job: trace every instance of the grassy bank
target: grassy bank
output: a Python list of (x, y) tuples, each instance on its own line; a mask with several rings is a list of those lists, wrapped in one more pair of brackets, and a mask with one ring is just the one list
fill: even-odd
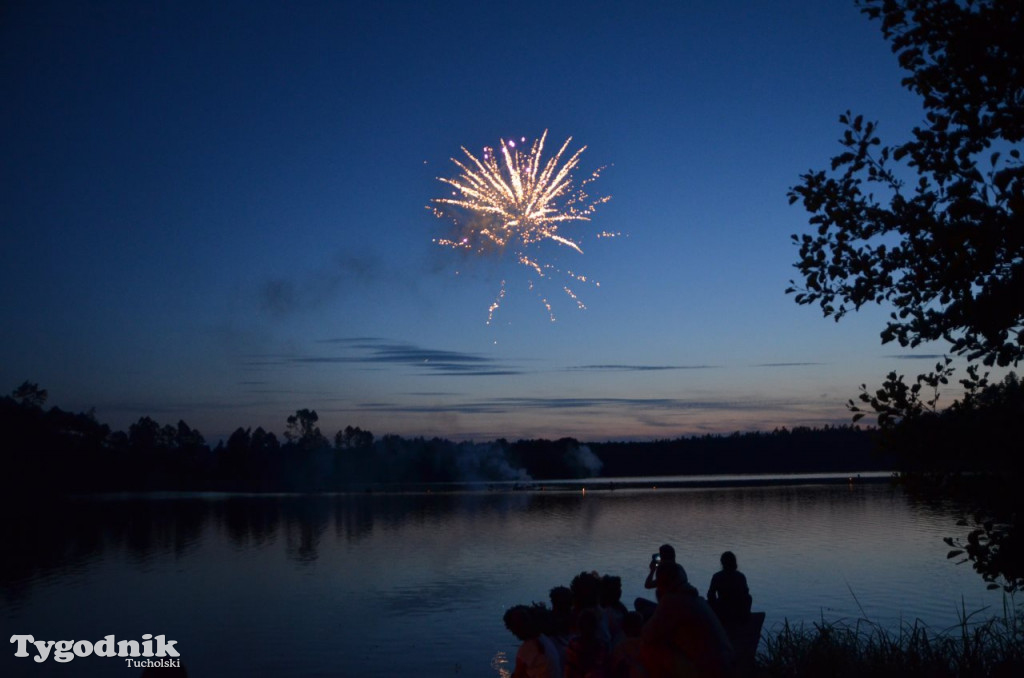
[(1024, 675), (1024, 613), (1007, 600), (1001, 616), (985, 617), (983, 611), (968, 614), (964, 610), (957, 627), (936, 632), (921, 623), (905, 624), (897, 631), (888, 630), (868, 620), (829, 622), (824, 621), (810, 625), (791, 626), (787, 621), (778, 631), (765, 631), (756, 662), (756, 675), (766, 677), (809, 677), (826, 676), (836, 678), (872, 676), (911, 678), (1019, 677)]

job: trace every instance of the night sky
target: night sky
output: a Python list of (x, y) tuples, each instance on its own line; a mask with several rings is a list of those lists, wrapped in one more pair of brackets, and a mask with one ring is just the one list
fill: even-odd
[[(213, 441), (244, 425), (282, 432), (286, 417), (300, 407), (316, 409), (325, 435), (351, 424), (375, 432), (480, 440), (573, 436), (583, 440), (664, 438), (699, 433), (850, 422), (844, 404), (862, 383), (879, 384), (889, 370), (912, 374), (928, 369), (945, 345), (910, 353), (878, 339), (888, 309), (873, 307), (835, 323), (784, 294), (798, 254), (789, 234), (808, 230), (806, 213), (785, 196), (804, 170), (827, 168), (842, 132), (837, 117), (848, 108), (880, 122), (883, 139), (900, 141), (922, 116), (878, 27), (846, 0), (611, 3), (371, 2), (62, 2), (14, 0), (0, 9), (0, 391), (30, 380), (49, 390), (49, 404), (77, 412), (94, 407), (97, 418), (121, 430), (144, 414), (171, 425), (183, 419)], [(436, 178), (457, 173), (449, 158), (512, 138), (536, 139), (547, 129), (551, 152), (571, 135), (571, 150), (586, 145), (579, 176), (605, 166), (593, 192), (613, 196), (590, 221), (565, 228), (585, 254), (544, 242), (536, 254), (601, 282), (577, 287), (584, 311), (548, 280), (554, 323), (511, 253), (471, 257), (433, 243), (452, 232), (425, 207), (448, 191)], [(486, 314), (504, 279), (508, 293), (489, 325)]]

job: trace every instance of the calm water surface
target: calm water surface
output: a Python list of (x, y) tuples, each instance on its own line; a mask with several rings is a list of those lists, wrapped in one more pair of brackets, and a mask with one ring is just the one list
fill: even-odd
[[(143, 633), (164, 634), (176, 643), (191, 676), (496, 676), (517, 645), (502, 623), (502, 612), (513, 604), (547, 600), (548, 590), (589, 569), (621, 576), (627, 605), (640, 594), (650, 555), (664, 541), (674, 544), (692, 582), (704, 592), (723, 550), (734, 550), (750, 584), (755, 608), (767, 612), (766, 631), (789, 622), (866, 618), (891, 627), (919, 620), (938, 630), (956, 624), (963, 610), (1000, 613), (1004, 599), (968, 567), (947, 561), (942, 537), (962, 533), (949, 506), (917, 503), (886, 483), (806, 484), (763, 487), (588, 490), (477, 491), (267, 497), (216, 495), (81, 500), (51, 516), (32, 511), (6, 518), (0, 579), (0, 614), (4, 643), (13, 634), (32, 634), (37, 639), (140, 639)], [(0, 661), (2, 676), (139, 676), (121, 660), (89, 657), (62, 664), (14, 658), (11, 644)]]

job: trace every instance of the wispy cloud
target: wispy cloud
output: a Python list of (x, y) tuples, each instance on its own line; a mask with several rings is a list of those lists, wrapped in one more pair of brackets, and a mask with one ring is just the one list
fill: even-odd
[(766, 363), (754, 364), (753, 367), (791, 367), (814, 366), (819, 366), (827, 363), (813, 362), (779, 362), (777, 363)]
[(693, 411), (749, 411), (763, 409), (767, 406), (784, 408), (794, 405), (788, 401), (775, 401), (768, 403), (761, 401), (719, 400), (693, 400), (666, 398), (636, 398), (509, 397), (457, 402), (416, 404), (412, 403), (359, 403), (357, 409), (421, 414), (427, 413), (490, 414), (505, 414), (533, 410), (551, 411), (558, 410), (608, 410), (620, 413), (627, 410), (643, 413), (655, 411), (668, 412)]
[(681, 370), (715, 369), (719, 366), (711, 365), (642, 365), (620, 364), (593, 364), (589, 365), (572, 366), (566, 369), (573, 371), (626, 372), (664, 371)]
[(316, 343), (334, 346), (334, 353), (326, 355), (273, 355), (251, 356), (245, 363), (250, 366), (292, 365), (329, 365), (334, 364), (376, 366), (403, 366), (413, 368), (427, 374), (449, 376), (479, 376), (512, 375), (524, 373), (521, 369), (478, 354), (421, 347), (413, 344), (389, 342), (380, 338), (364, 337), (360, 338), (337, 338), (322, 340)]

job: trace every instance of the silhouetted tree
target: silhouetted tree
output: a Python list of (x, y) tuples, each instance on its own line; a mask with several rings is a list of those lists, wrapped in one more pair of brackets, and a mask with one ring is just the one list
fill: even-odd
[[(905, 483), (917, 494), (924, 496), (936, 495), (946, 503), (952, 498), (963, 516), (959, 526), (972, 528), (965, 536), (944, 538), (953, 549), (948, 555), (970, 563), (992, 588), (1002, 588), (1008, 592), (1024, 590), (1024, 536), (1019, 523), (1024, 506), (1016, 460), (1024, 415), (1024, 388), (1015, 373), (1010, 373), (1001, 381), (989, 384), (984, 377), (971, 381), (963, 398), (942, 412), (926, 412), (883, 430), (884, 435), (895, 440), (890, 444), (917, 453), (909, 459), (915, 473), (905, 475)], [(904, 463), (908, 463), (908, 454), (903, 454)]]
[(216, 450), (219, 474), (226, 487), (234, 489), (255, 489), (253, 477), (256, 473), (257, 461), (253, 459), (251, 452), (251, 438), (250, 429), (239, 427), (232, 432), (225, 443)]
[[(926, 117), (906, 142), (883, 144), (876, 124), (850, 112), (841, 115), (843, 151), (832, 159), (830, 170), (808, 171), (789, 192), (790, 203), (802, 202), (815, 232), (791, 236), (799, 246), (799, 280), (787, 288), (798, 304), (817, 304), (825, 316), (837, 319), (867, 304), (890, 304), (893, 308), (880, 339), (911, 347), (933, 340), (949, 341), (952, 353), (968, 360), (968, 378), (961, 380), (969, 395), (986, 393), (987, 375), (979, 375), (976, 365), (1017, 365), (1024, 356), (1024, 168), (1021, 156), (1024, 126), (1024, 4), (1018, 0), (858, 0), (862, 13), (877, 21), (906, 75), (902, 84), (921, 98)], [(893, 371), (876, 391), (862, 385), (858, 403), (849, 402), (856, 420), (870, 410), (877, 414), (883, 442), (902, 456), (903, 470), (936, 473), (944, 484), (964, 470), (998, 471), (986, 476), (987, 494), (1004, 485), (1017, 497), (1016, 479), (1006, 483), (1020, 427), (1005, 414), (1013, 409), (1007, 403), (986, 405), (966, 399), (941, 412), (938, 407), (939, 389), (952, 379), (951, 361), (947, 359), (911, 383)], [(962, 550), (983, 571), (999, 570), (1014, 577), (1001, 561), (1007, 550), (976, 548)], [(989, 529), (983, 525), (968, 538), (976, 540)], [(985, 431), (978, 422), (1002, 428)]]
[(281, 447), (275, 435), (267, 432), (261, 427), (253, 429), (238, 427), (229, 437), (218, 455), (220, 475), (227, 487), (249, 490), (263, 490), (282, 489), (282, 467), (284, 460), (280, 453)]
[(25, 381), (12, 392), (12, 397), (17, 401), (23, 405), (39, 408), (43, 407), (48, 397), (48, 393), (45, 389), (41, 389), (38, 384), (27, 381)]
[(286, 421), (287, 427), (284, 434), (287, 441), (305, 450), (316, 449), (328, 446), (328, 442), (316, 424), (319, 418), (315, 410), (305, 409), (300, 409), (293, 415), (288, 416)]
[(358, 427), (346, 426), (345, 429), (338, 431), (335, 436), (335, 447), (340, 450), (363, 449), (372, 447), (374, 440), (373, 434), (369, 431), (365, 431)]
[(242, 457), (246, 456), (249, 452), (251, 441), (250, 429), (239, 427), (230, 435), (225, 446), (225, 453), (234, 456)]
[[(894, 430), (898, 425), (917, 420), (927, 415), (937, 414), (939, 410), (940, 386), (948, 384), (954, 370), (950, 365), (952, 360), (947, 357), (935, 365), (934, 372), (917, 376), (915, 383), (911, 384), (904, 381), (905, 377), (893, 371), (889, 373), (880, 388), (872, 392), (863, 383), (858, 399), (870, 407), (872, 412), (876, 415), (879, 426), (886, 431)], [(848, 403), (848, 409), (854, 413), (853, 421), (857, 421), (867, 414), (867, 410), (863, 409), (851, 399)], [(976, 370), (974, 366), (969, 366), (969, 375), (976, 378)], [(968, 379), (963, 382), (966, 386), (973, 383)]]
[(254, 454), (264, 454), (262, 455), (277, 453), (280, 449), (280, 444), (274, 433), (265, 431), (262, 427), (257, 427), (252, 433), (250, 444), (250, 448)]
[(193, 429), (183, 420), (179, 420), (175, 433), (174, 440), (174, 446), (180, 450), (196, 451), (206, 447), (205, 440), (198, 429)]
[(1024, 9), (1020, 0), (863, 0), (857, 3), (865, 15), (878, 20), (902, 67), (910, 71), (902, 84), (922, 98), (926, 122), (913, 130), (910, 141), (883, 146), (875, 124), (848, 112), (839, 118), (846, 127), (841, 143), (845, 150), (831, 160), (831, 171), (809, 171), (789, 193), (790, 203), (800, 201), (810, 214), (815, 233), (792, 236), (801, 249), (797, 266), (803, 281), (788, 288), (798, 304), (818, 304), (825, 315), (839, 319), (866, 304), (887, 302), (895, 307), (881, 335), (883, 344), (894, 340), (907, 347), (942, 338), (951, 343), (953, 353), (991, 365), (1017, 364), (1024, 355), (1024, 172), (1020, 148), (1024, 133)]
[(130, 425), (128, 433), (128, 442), (132, 451), (138, 453), (151, 453), (167, 447), (173, 438), (168, 438), (167, 431), (154, 420), (147, 416), (143, 416), (136, 422)]

